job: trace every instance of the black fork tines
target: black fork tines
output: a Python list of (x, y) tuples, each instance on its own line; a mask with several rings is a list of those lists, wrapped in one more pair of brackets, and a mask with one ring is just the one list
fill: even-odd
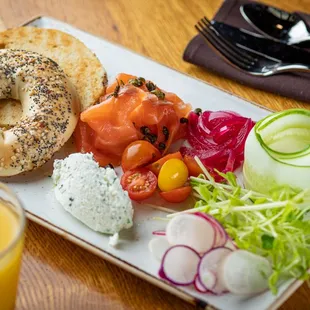
[(204, 17), (194, 26), (214, 48), (228, 60), (242, 69), (249, 70), (255, 63), (256, 59), (250, 55), (245, 51), (242, 50), (226, 39), (220, 34), (217, 31), (206, 17)]
[(242, 55), (243, 57), (251, 62), (255, 61), (254, 60), (254, 58), (246, 53), (246, 52), (241, 50), (228, 40), (221, 35), (213, 26), (206, 16), (203, 16), (205, 17), (201, 19), (201, 21), (204, 25), (215, 33), (222, 41), (224, 43), (228, 46), (239, 55)]
[(229, 51), (220, 47), (218, 45), (207, 33), (198, 27), (198, 25), (195, 26), (195, 27), (205, 38), (210, 45), (211, 43), (211, 47), (212, 47), (219, 52), (222, 57), (237, 66), (241, 68), (241, 69), (248, 70), (250, 69), (250, 65), (245, 63), (242, 61), (240, 61), (234, 57), (232, 55)]

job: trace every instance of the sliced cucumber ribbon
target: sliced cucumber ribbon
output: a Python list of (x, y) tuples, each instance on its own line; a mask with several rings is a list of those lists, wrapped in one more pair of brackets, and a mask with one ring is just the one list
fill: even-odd
[(246, 140), (244, 156), (245, 156), (243, 171), (246, 188), (247, 187), (263, 193), (268, 193), (273, 187), (281, 185), (287, 185), (297, 189), (304, 189), (310, 187), (310, 111), (302, 109), (292, 109), (268, 115), (254, 126)]

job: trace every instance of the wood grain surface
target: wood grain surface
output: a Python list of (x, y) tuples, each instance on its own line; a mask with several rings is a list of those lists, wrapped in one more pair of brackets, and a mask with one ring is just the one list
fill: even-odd
[[(182, 53), (187, 43), (196, 34), (193, 26), (199, 18), (205, 15), (211, 18), (221, 4), (221, 0), (114, 0), (27, 0), (0, 0), (1, 7), (0, 14), (0, 26), (10, 27), (18, 25), (37, 15), (49, 15), (74, 25), (84, 30), (116, 42), (167, 65), (213, 84), (242, 97), (276, 110), (298, 107), (310, 107), (306, 104), (247, 87), (190, 65), (182, 61)], [(17, 309), (43, 310), (48, 309), (165, 309), (194, 309), (192, 306), (85, 251), (34, 223), (29, 223), (23, 260), (17, 304)], [(310, 309), (310, 291), (305, 283), (280, 309), (283, 310)], [(310, 0), (265, 0), (270, 4), (275, 3), (283, 9), (310, 12)]]

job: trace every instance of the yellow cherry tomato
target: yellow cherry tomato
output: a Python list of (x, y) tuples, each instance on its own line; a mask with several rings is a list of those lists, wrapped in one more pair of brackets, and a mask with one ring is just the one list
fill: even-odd
[(158, 186), (161, 191), (169, 191), (182, 187), (187, 180), (188, 178), (188, 169), (187, 167), (182, 160), (178, 159), (171, 159), (167, 161), (166, 161), (161, 168), (161, 169), (158, 176)]

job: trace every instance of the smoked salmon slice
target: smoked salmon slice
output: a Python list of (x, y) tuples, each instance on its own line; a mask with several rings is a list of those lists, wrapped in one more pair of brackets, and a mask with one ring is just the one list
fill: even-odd
[(116, 78), (114, 82), (107, 87), (106, 95), (102, 97), (100, 103), (91, 107), (85, 111), (81, 113), (80, 120), (76, 130), (75, 137), (78, 150), (82, 152), (92, 152), (95, 158), (102, 166), (112, 163), (117, 166), (120, 162), (122, 154), (125, 149), (131, 142), (143, 139), (149, 141), (155, 146), (164, 154), (169, 148), (171, 144), (177, 140), (185, 137), (187, 124), (186, 118), (191, 109), (191, 105), (184, 103), (178, 96), (173, 93), (163, 91), (150, 81), (129, 74), (121, 73)]

